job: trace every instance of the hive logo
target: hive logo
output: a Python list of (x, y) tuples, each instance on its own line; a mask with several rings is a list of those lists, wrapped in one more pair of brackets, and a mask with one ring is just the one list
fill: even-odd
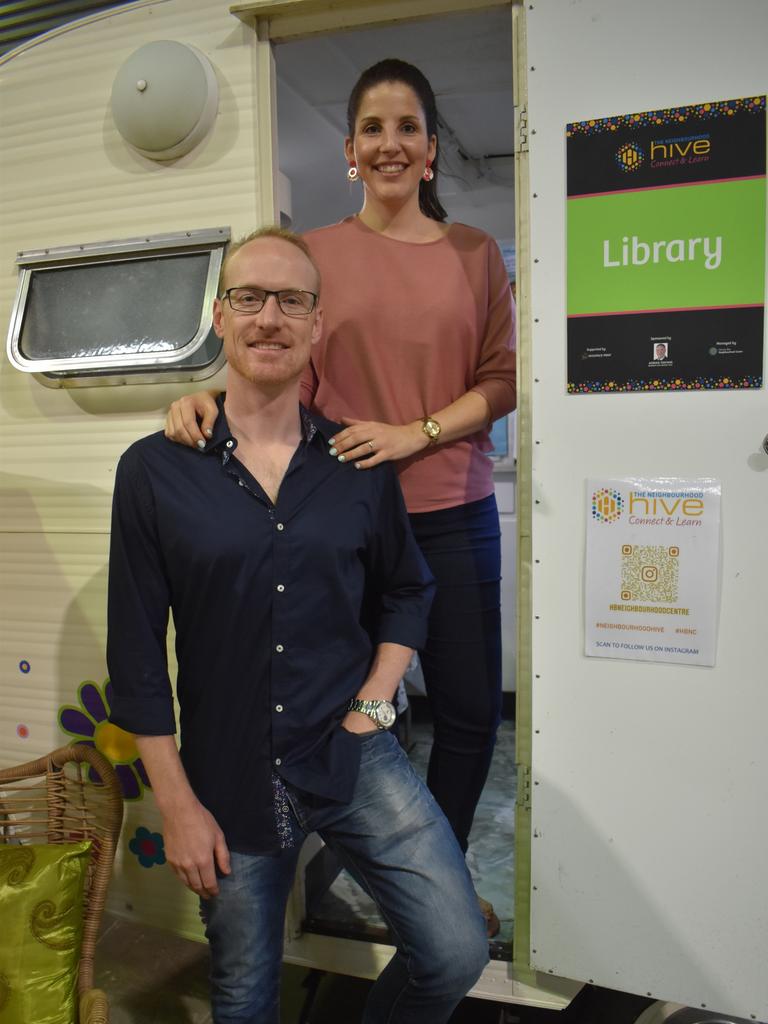
[(618, 521), (624, 509), (624, 498), (618, 490), (611, 488), (601, 488), (593, 493), (591, 507), (592, 518), (599, 522), (608, 523)]
[(638, 144), (634, 142), (627, 142), (618, 149), (615, 155), (615, 160), (623, 172), (632, 172), (638, 170), (645, 159), (644, 153)]

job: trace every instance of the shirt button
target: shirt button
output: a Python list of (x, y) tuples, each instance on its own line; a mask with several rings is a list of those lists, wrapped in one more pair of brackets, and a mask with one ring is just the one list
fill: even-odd
[(283, 705), (279, 704), (275, 707), (276, 712), (280, 713), (284, 710)]
[(276, 527), (278, 531), (283, 531), (284, 529), (284, 524), (280, 523), (277, 523)]
[(276, 758), (274, 762), (274, 763), (276, 766), (280, 766), (282, 762), (281, 759), (282, 758)]
[(285, 591), (285, 587), (283, 584), (279, 584), (276, 586), (276, 590), (281, 593)]
[(244, 485), (244, 481), (241, 479), (239, 479), (238, 482), (239, 486), (243, 487)]
[(228, 440), (226, 443), (226, 447), (230, 449), (233, 447), (234, 443), (232, 440)]
[(285, 650), (282, 644), (277, 644), (275, 649), (277, 653), (281, 653)]

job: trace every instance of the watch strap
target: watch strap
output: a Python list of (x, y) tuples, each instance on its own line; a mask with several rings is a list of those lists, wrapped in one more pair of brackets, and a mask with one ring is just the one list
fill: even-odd
[(372, 720), (380, 730), (389, 727), (382, 724), (377, 715), (378, 708), (383, 704), (388, 704), (393, 707), (390, 702), (383, 699), (369, 699), (351, 698), (347, 706), (347, 711), (352, 711), (364, 714)]
[(422, 430), (429, 440), (430, 445), (436, 445), (441, 433), (441, 424), (431, 416), (426, 416), (422, 421)]

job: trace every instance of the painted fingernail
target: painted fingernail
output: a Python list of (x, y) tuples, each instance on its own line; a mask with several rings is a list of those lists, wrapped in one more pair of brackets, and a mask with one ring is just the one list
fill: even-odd
[(329, 449), (329, 455), (334, 456), (337, 454), (337, 450), (334, 446)]
[(196, 442), (198, 449), (203, 450), (204, 450), (206, 446), (206, 442), (205, 441), (201, 439)]
[(346, 456), (342, 454), (338, 456), (338, 461), (343, 462), (345, 462), (346, 458)]
[(331, 438), (330, 440), (329, 438), (329, 445), (334, 445), (335, 443), (335, 438)]
[(361, 469), (361, 465), (359, 462), (354, 464), (356, 470), (357, 469)]
[(212, 428), (206, 428), (204, 432), (208, 438), (212, 437), (213, 432)]

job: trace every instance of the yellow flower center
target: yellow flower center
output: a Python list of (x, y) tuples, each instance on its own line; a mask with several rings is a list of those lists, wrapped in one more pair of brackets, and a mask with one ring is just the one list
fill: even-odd
[(97, 724), (94, 738), (96, 748), (114, 763), (128, 763), (138, 758), (139, 754), (135, 744), (134, 735), (108, 721)]

